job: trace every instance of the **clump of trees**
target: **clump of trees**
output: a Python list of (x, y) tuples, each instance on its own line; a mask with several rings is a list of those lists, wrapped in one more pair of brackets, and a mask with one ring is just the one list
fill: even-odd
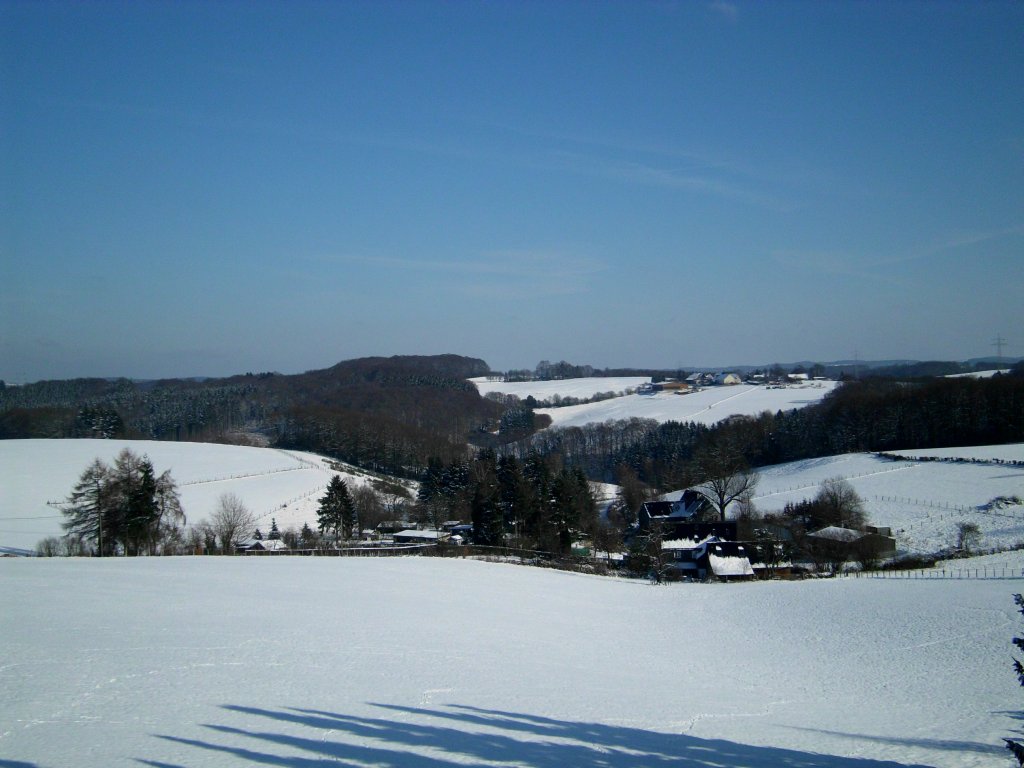
[(491, 546), (508, 545), (568, 555), (576, 533), (594, 534), (598, 526), (595, 504), (588, 480), (579, 468), (560, 465), (555, 458), (532, 453), (522, 460), (512, 455), (498, 457), (492, 449), (483, 449), (472, 459), (462, 459), (446, 464), (437, 460), (432, 461), (420, 486), (418, 497), (420, 513), (430, 525), (435, 527), (450, 519), (473, 520), (474, 543)]
[(842, 537), (842, 530), (829, 537), (816, 537), (809, 534), (831, 527), (861, 532), (868, 523), (863, 501), (849, 481), (839, 476), (823, 480), (814, 498), (787, 504), (781, 514), (763, 517), (763, 521), (786, 531), (790, 554), (802, 554), (809, 557), (819, 568), (838, 574), (849, 560), (859, 562), (865, 567), (874, 567), (877, 557), (874, 543), (861, 537)]
[(972, 521), (961, 521), (956, 524), (955, 528), (956, 542), (955, 546), (957, 551), (969, 557), (973, 548), (974, 550), (981, 542), (981, 530), (979, 525)]
[(138, 456), (126, 447), (109, 466), (97, 458), (84, 470), (62, 508), (65, 519), (62, 524), (67, 538), (79, 542), (80, 552), (87, 550), (100, 556), (158, 554), (166, 543), (180, 540), (185, 518), (175, 483), (168, 469), (158, 476), (147, 456)]

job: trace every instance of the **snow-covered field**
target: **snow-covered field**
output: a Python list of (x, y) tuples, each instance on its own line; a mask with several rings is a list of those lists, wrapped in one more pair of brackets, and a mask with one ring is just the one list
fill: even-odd
[(547, 381), (513, 382), (492, 381), (485, 377), (478, 377), (470, 379), (477, 387), (482, 396), (492, 392), (499, 392), (503, 394), (512, 394), (522, 399), (532, 396), (539, 400), (546, 400), (556, 396), (588, 399), (599, 393), (613, 392), (618, 393), (635, 390), (643, 384), (650, 382), (650, 377), (595, 377)]
[(711, 425), (734, 415), (756, 416), (765, 411), (790, 410), (818, 402), (839, 384), (835, 382), (813, 382), (781, 388), (768, 388), (763, 386), (743, 385), (712, 387), (684, 395), (662, 392), (651, 395), (631, 395), (589, 404), (548, 409), (538, 409), (537, 413), (548, 414), (552, 419), (552, 425), (561, 427), (582, 426), (590, 423), (633, 418), (653, 419), (659, 422), (693, 422)]
[(950, 378), (975, 378), (979, 379), (986, 378), (991, 378), (997, 375), (1005, 375), (1009, 373), (1011, 369), (999, 369), (995, 370), (991, 370), (957, 374), (952, 374), (945, 377)]
[(214, 444), (86, 439), (82, 440), (0, 440), (0, 547), (31, 549), (44, 537), (62, 535), (60, 510), (46, 503), (65, 500), (84, 469), (96, 457), (109, 464), (124, 447), (149, 456), (158, 474), (168, 469), (179, 486), (180, 496), (189, 524), (209, 518), (223, 493), (235, 493), (258, 519), (258, 524), (266, 535), (273, 517), (281, 530), (294, 526), (299, 529), (307, 521), (315, 530), (318, 504), (332, 475), (339, 474), (351, 488), (370, 479), (354, 467), (345, 472), (335, 473), (321, 456), (301, 452)]
[(1011, 636), (1022, 628), (1010, 596), (1024, 587), (1021, 581), (897, 581), (850, 579), (786, 583), (664, 586), (482, 562), (427, 559), (241, 558), (1, 559), (0, 766), (291, 766), (528, 766), (532, 768), (720, 768), (1008, 767), (1001, 739), (1019, 729), (1022, 694), (1010, 668)]
[(1024, 461), (1024, 443), (981, 447), (904, 451), (905, 455), (955, 458), (977, 461), (973, 463), (946, 461), (895, 461), (864, 453), (812, 459), (762, 468), (754, 499), (756, 507), (763, 512), (779, 511), (788, 503), (813, 497), (824, 480), (833, 477), (845, 477), (863, 499), (869, 520), (874, 524), (893, 528), (900, 550), (930, 552), (951, 546), (955, 541), (955, 524), (961, 521), (975, 522), (982, 531), (981, 547), (987, 549), (1011, 547), (1024, 540), (1024, 506), (1016, 505), (984, 509), (996, 497), (1024, 497), (1024, 467), (1012, 466), (994, 461)]
[[(645, 395), (630, 394), (594, 403), (536, 410), (552, 417), (552, 426), (568, 427), (637, 417), (659, 421), (694, 422), (711, 425), (734, 415), (756, 416), (765, 411), (789, 410), (816, 403), (839, 385), (835, 381), (814, 381), (809, 383), (778, 388), (750, 385), (711, 387), (684, 395), (667, 392)], [(649, 382), (649, 378), (623, 377), (619, 378), (589, 378), (542, 382), (490, 382), (483, 378), (472, 379), (483, 395), (494, 390), (522, 398), (532, 395), (538, 399), (548, 399), (556, 395), (588, 398), (600, 392), (623, 392)]]

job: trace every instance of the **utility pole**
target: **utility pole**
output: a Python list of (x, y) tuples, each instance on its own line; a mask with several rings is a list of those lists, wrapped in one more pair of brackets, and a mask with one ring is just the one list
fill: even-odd
[(1000, 335), (1002, 334), (997, 334), (996, 338), (992, 341), (992, 346), (996, 347), (997, 353), (997, 359), (1001, 360), (1003, 356), (1002, 352), (1005, 345), (1007, 341)]

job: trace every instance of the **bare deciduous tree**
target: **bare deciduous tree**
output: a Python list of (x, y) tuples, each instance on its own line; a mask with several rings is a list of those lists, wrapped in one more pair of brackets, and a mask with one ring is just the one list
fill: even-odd
[(713, 445), (704, 450), (696, 459), (697, 470), (703, 481), (696, 485), (695, 489), (706, 497), (715, 507), (722, 522), (726, 521), (726, 510), (730, 504), (737, 501), (749, 502), (760, 476), (750, 469), (741, 453), (730, 446)]
[(358, 485), (351, 492), (352, 502), (355, 508), (360, 530), (375, 529), (379, 523), (387, 519), (387, 512), (378, 493), (368, 485)]
[(387, 518), (392, 520), (400, 518), (404, 507), (412, 498), (408, 489), (400, 483), (388, 480), (375, 480), (371, 482), (373, 490), (377, 492), (379, 498), (384, 507)]
[(219, 540), (223, 554), (232, 554), (240, 540), (244, 539), (254, 527), (255, 521), (254, 517), (239, 498), (233, 493), (226, 493), (219, 496), (217, 507), (210, 519), (210, 525)]
[(867, 521), (862, 499), (847, 479), (840, 477), (833, 477), (823, 481), (815, 498), (823, 522), (829, 525), (861, 530)]
[(639, 511), (645, 501), (649, 501), (655, 496), (655, 492), (645, 483), (641, 482), (635, 469), (627, 465), (622, 465), (618, 468), (617, 477), (619, 488), (618, 497), (609, 510), (609, 519), (622, 530), (637, 522)]

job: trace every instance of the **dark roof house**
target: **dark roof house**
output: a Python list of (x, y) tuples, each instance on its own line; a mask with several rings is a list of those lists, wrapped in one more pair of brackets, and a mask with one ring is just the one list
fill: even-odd
[[(638, 515), (639, 530), (646, 531), (652, 522), (661, 524), (666, 539), (692, 537), (693, 531), (681, 531), (680, 525), (693, 525), (698, 521), (706, 519), (713, 510), (713, 506), (703, 494), (691, 489), (686, 489), (677, 500), (652, 501), (643, 503)], [(735, 524), (732, 524), (732, 532), (723, 532), (735, 538)], [(698, 534), (701, 538), (713, 532)]]
[(699, 541), (687, 539), (663, 542), (663, 551), (671, 553), (670, 567), (678, 578), (688, 578), (700, 580), (714, 579), (729, 580), (754, 578), (755, 574), (750, 559), (752, 554), (745, 544), (723, 540), (712, 536)]

